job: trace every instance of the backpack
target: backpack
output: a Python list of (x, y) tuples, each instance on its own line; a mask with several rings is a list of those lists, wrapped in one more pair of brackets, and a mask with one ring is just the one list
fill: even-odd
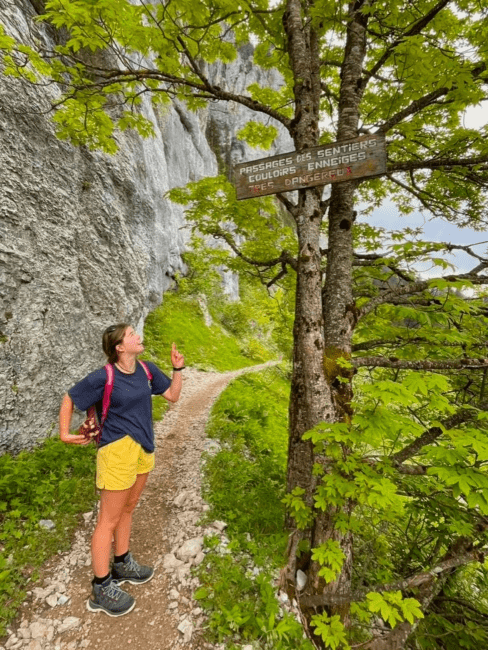
[[(89, 407), (87, 411), (87, 416), (84, 422), (79, 428), (78, 433), (85, 436), (86, 438), (90, 438), (98, 445), (101, 438), (103, 425), (107, 417), (110, 404), (110, 400), (114, 382), (114, 369), (112, 364), (106, 364), (104, 368), (106, 372), (106, 379), (103, 397), (101, 403), (101, 417), (98, 416), (97, 406), (100, 402)], [(142, 361), (138, 360), (145, 372), (150, 383), (153, 377), (146, 363)]]

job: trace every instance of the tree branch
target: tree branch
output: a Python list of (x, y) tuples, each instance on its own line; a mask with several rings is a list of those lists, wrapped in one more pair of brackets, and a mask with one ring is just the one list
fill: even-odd
[(277, 198), (284, 206), (293, 217), (295, 217), (297, 213), (298, 206), (290, 200), (282, 193), (277, 193), (276, 196)]
[(391, 173), (397, 171), (408, 171), (418, 169), (433, 169), (459, 167), (468, 167), (488, 163), (488, 155), (484, 155), (468, 158), (433, 158), (425, 160), (398, 162), (392, 162), (388, 164), (387, 173)]
[(304, 596), (300, 598), (300, 607), (311, 607), (309, 608), (331, 605), (335, 605), (359, 601), (363, 600), (368, 593), (375, 592), (407, 591), (420, 586), (428, 582), (436, 579), (442, 574), (454, 568), (465, 565), (471, 562), (483, 562), (488, 551), (477, 549), (467, 553), (456, 555), (438, 563), (431, 570), (419, 573), (407, 579), (390, 584), (384, 585), (378, 585), (356, 590), (348, 593), (335, 596), (329, 596), (324, 594), (315, 596)]
[[(398, 337), (394, 339), (381, 339), (363, 342), (352, 345), (351, 352), (356, 352), (368, 350), (380, 347), (415, 345), (421, 344), (434, 345), (442, 347), (463, 347), (463, 342), (457, 342), (437, 340), (434, 342), (422, 337), (404, 338)], [(486, 344), (474, 344), (470, 343), (470, 348), (486, 348)]]
[[(390, 455), (390, 461), (396, 466), (403, 464), (407, 460), (417, 455), (423, 447), (431, 444), (443, 434), (445, 430), (449, 430), (458, 426), (463, 423), (468, 421), (476, 416), (476, 410), (472, 409), (462, 409), (441, 422), (442, 427), (435, 426), (430, 428), (410, 444), (394, 454)], [(488, 403), (484, 403), (477, 408), (484, 410), (488, 409)]]
[(395, 369), (435, 370), (444, 369), (482, 369), (488, 367), (488, 359), (471, 359), (467, 358), (444, 360), (406, 360), (393, 357), (357, 357), (350, 360), (354, 368), (365, 367), (381, 367)]
[[(381, 304), (387, 303), (400, 297), (422, 292), (428, 289), (429, 285), (432, 280), (443, 280), (449, 282), (454, 282), (466, 280), (473, 284), (488, 284), (488, 276), (484, 276), (472, 275), (472, 271), (464, 274), (444, 276), (439, 278), (435, 278), (430, 280), (421, 280), (408, 285), (386, 290), (380, 295), (373, 298), (359, 310), (358, 319), (362, 318), (368, 314)], [(479, 273), (480, 268), (477, 267)]]
[[(449, 93), (451, 89), (446, 87), (441, 87), (414, 101), (411, 104), (395, 114), (382, 124), (378, 129), (377, 133), (386, 133), (397, 124), (401, 122), (406, 118), (419, 112), (423, 109), (432, 104), (436, 103), (436, 100)], [(478, 63), (472, 71), (473, 78), (477, 78), (480, 74), (486, 70), (486, 64), (484, 63)]]
[(258, 267), (266, 267), (270, 268), (278, 264), (287, 264), (292, 267), (296, 272), (297, 268), (297, 261), (288, 251), (284, 250), (279, 257), (268, 260), (259, 261), (248, 257), (238, 248), (232, 236), (227, 232), (221, 229), (219, 229), (210, 234), (215, 238), (220, 238), (224, 240), (238, 257), (239, 257), (249, 264)]
[(414, 25), (399, 38), (394, 41), (385, 51), (377, 62), (368, 73), (368, 76), (374, 76), (388, 59), (398, 45), (399, 45), (408, 37), (419, 34), (451, 0), (440, 0), (426, 15), (421, 17)]

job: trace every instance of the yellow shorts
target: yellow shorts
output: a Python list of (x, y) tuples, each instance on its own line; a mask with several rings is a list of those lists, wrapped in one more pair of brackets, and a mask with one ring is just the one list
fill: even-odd
[(98, 450), (97, 459), (96, 484), (98, 489), (117, 490), (129, 489), (135, 482), (138, 474), (144, 474), (150, 472), (155, 466), (155, 454), (145, 452), (141, 445), (128, 436), (122, 438), (102, 447)]

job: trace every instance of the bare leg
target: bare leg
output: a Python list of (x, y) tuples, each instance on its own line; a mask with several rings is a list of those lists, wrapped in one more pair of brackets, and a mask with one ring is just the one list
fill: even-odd
[(100, 509), (97, 524), (92, 539), (91, 549), (92, 553), (92, 565), (95, 576), (101, 578), (105, 576), (109, 573), (109, 569), (112, 541), (116, 527), (120, 520), (124, 508), (128, 500), (132, 488), (125, 490), (101, 490)]
[(122, 555), (129, 550), (129, 542), (130, 538), (133, 512), (138, 502), (144, 488), (148, 477), (148, 473), (143, 474), (138, 474), (136, 481), (129, 491), (129, 496), (124, 506), (120, 517), (114, 532), (115, 542), (115, 555)]

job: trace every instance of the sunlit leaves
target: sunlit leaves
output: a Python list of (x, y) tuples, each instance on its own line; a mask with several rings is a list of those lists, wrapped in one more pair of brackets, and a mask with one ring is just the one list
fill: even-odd
[(331, 650), (335, 650), (339, 648), (342, 650), (350, 650), (350, 646), (347, 642), (346, 631), (340, 619), (340, 615), (335, 615), (330, 617), (325, 614), (321, 614), (317, 615), (314, 615), (311, 620), (311, 625), (314, 629), (314, 633), (321, 638), (326, 648), (331, 648)]
[(367, 594), (367, 604), (368, 608), (371, 613), (379, 613), (382, 619), (393, 628), (401, 621), (406, 620), (411, 623), (416, 619), (425, 618), (420, 608), (420, 603), (416, 600), (412, 598), (404, 599), (400, 591), (395, 592), (384, 592), (382, 593), (374, 592)]
[(307, 527), (311, 523), (312, 517), (312, 510), (305, 502), (303, 498), (305, 491), (299, 487), (295, 487), (292, 492), (287, 494), (281, 501), (286, 505), (298, 528), (303, 529)]
[(237, 134), (237, 138), (245, 141), (252, 147), (259, 148), (265, 150), (270, 148), (278, 134), (276, 127), (272, 125), (265, 125), (259, 122), (249, 121)]

